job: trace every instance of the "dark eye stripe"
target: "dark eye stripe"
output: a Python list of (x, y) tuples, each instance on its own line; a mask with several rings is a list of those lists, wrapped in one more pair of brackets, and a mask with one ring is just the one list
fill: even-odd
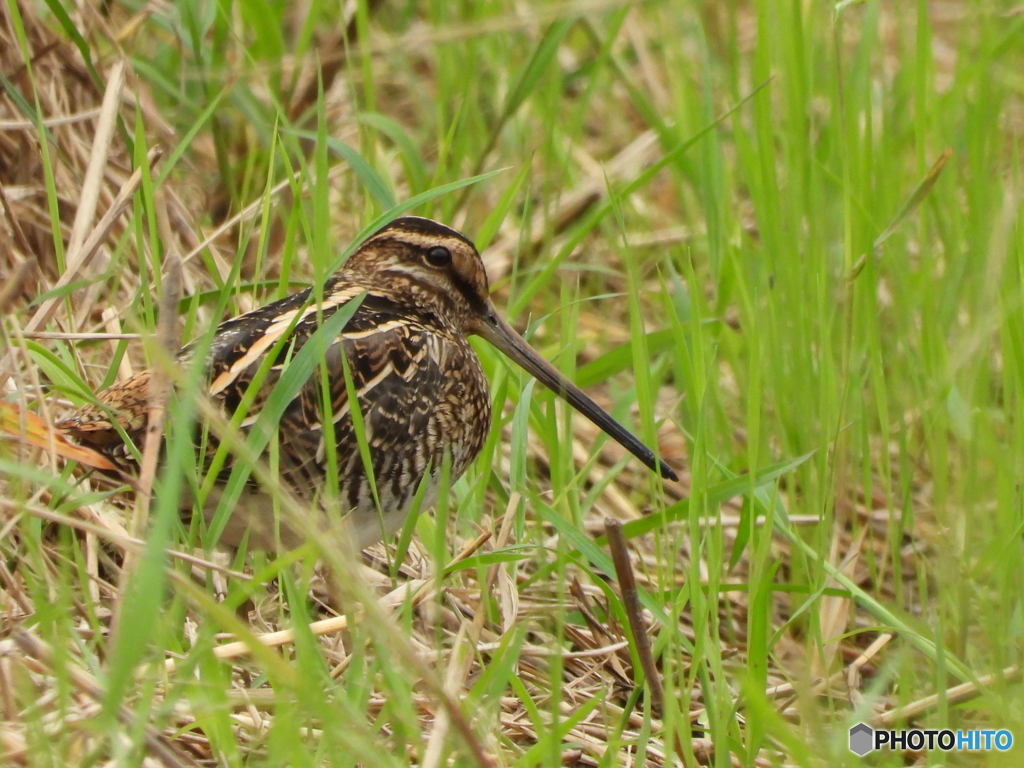
[(459, 292), (465, 299), (476, 313), (483, 314), (486, 310), (486, 306), (477, 292), (470, 283), (464, 279), (453, 270), (451, 276), (452, 283)]

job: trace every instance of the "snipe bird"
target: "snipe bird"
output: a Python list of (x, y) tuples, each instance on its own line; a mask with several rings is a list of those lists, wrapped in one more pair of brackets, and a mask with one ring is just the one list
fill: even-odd
[[(279, 379), (286, 362), (336, 310), (360, 296), (361, 303), (325, 356), (331, 399), (330, 414), (326, 413), (318, 376), (313, 375), (287, 407), (278, 427), (279, 471), (283, 484), (315, 505), (327, 471), (324, 419), (332, 419), (340, 500), (356, 547), (362, 549), (401, 529), (422, 480), (427, 482), (420, 509), (428, 509), (435, 500), (443, 462), (450, 461), (450, 478), (454, 482), (480, 453), (491, 425), (489, 386), (478, 358), (466, 337), (478, 334), (567, 401), (649, 467), (668, 479), (677, 479), (671, 468), (535, 351), (494, 309), (482, 260), (473, 243), (461, 233), (427, 218), (407, 217), (394, 220), (364, 242), (325, 284), (319, 306), (308, 289), (222, 323), (215, 331), (207, 357), (208, 395), (229, 416), (237, 409), (266, 356), (278, 349), (275, 360), (242, 424), (243, 430), (255, 422), (260, 406)], [(123, 466), (131, 457), (112, 422), (116, 423), (138, 444), (146, 429), (149, 372), (143, 372), (98, 394), (98, 405), (85, 406), (56, 425), (82, 444), (95, 448)], [(250, 546), (268, 547), (273, 540), (273, 499), (254, 488), (238, 506), (221, 540), (237, 547), (248, 528)], [(341, 355), (345, 356), (362, 418), (379, 505), (374, 500), (355, 434)], [(301, 541), (297, 532), (279, 529), (280, 541), (291, 546)], [(178, 355), (181, 362), (191, 359), (195, 345), (188, 345)], [(287, 345), (276, 345), (285, 333), (291, 336)]]

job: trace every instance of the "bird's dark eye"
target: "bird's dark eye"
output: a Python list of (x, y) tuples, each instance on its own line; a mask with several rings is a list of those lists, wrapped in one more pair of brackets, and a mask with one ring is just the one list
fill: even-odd
[(429, 264), (435, 267), (445, 267), (451, 264), (452, 259), (452, 255), (449, 249), (443, 246), (436, 246), (427, 251), (426, 258)]

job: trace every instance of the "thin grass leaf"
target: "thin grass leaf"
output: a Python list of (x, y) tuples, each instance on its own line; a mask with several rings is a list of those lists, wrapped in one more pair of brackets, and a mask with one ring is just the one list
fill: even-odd
[(154, 186), (159, 187), (164, 183), (176, 166), (179, 161), (201, 130), (214, 115), (224, 98), (230, 91), (230, 84), (228, 84), (209, 99), (208, 104), (171, 152), (164, 156), (160, 172), (156, 175)]
[[(265, 402), (256, 421), (250, 430), (245, 443), (253, 455), (261, 455), (267, 447), (285, 410), (310, 378), (318, 364), (357, 310), (362, 300), (362, 294), (329, 314), (287, 365)], [(251, 467), (242, 462), (236, 462), (224, 487), (220, 508), (231, 510), (237, 502), (251, 473)], [(225, 515), (224, 526), (228, 522)]]
[[(953, 148), (946, 148), (935, 162), (921, 181), (908, 198), (900, 210), (886, 228), (878, 236), (874, 241), (872, 250), (877, 251), (897, 230), (904, 220), (912, 214), (931, 191), (953, 153)], [(858, 276), (865, 266), (869, 254), (863, 254), (852, 268), (848, 279), (853, 280)]]
[[(574, 379), (579, 387), (584, 388), (606, 381), (616, 374), (629, 370), (634, 364), (634, 354), (632, 339), (616, 347), (577, 369)], [(645, 334), (645, 342), (648, 353), (651, 357), (673, 349), (676, 343), (675, 334), (671, 328), (655, 331)]]
[(41, 368), (54, 387), (82, 402), (96, 402), (92, 389), (66, 361), (49, 349), (34, 341), (26, 341), (26, 348), (32, 358), (33, 362)]
[(569, 732), (588, 717), (600, 703), (600, 697), (591, 697), (570, 714), (550, 726), (546, 733), (542, 735), (538, 728), (540, 719), (532, 724), (538, 731), (538, 742), (532, 746), (516, 761), (512, 765), (525, 767), (543, 764), (544, 756), (553, 753), (560, 754), (565, 738)]
[(408, 200), (398, 204), (378, 217), (361, 231), (353, 240), (351, 245), (334, 262), (329, 271), (333, 273), (339, 269), (344, 262), (366, 238), (394, 219), (429, 201), (462, 188), (485, 181), (500, 173), (504, 172), (505, 167), (437, 187), (414, 196)]
[[(395, 198), (388, 185), (380, 175), (375, 172), (359, 153), (343, 142), (333, 137), (327, 136), (326, 140), (327, 146), (339, 155), (348, 164), (381, 209), (388, 210), (396, 206)], [(315, 142), (318, 141), (318, 135), (309, 131), (295, 130), (287, 130), (286, 132)]]
[(62, 298), (71, 295), (76, 291), (88, 287), (94, 283), (94, 279), (81, 279), (49, 290), (37, 296), (25, 306), (30, 309), (43, 304), (53, 298)]
[(547, 30), (532, 53), (530, 58), (511, 87), (506, 97), (496, 132), (516, 112), (535, 89), (553, 61), (563, 40), (577, 20), (577, 17), (569, 16), (553, 23)]
[(536, 551), (536, 546), (523, 544), (511, 546), (482, 555), (470, 557), (446, 567), (444, 571), (445, 575), (464, 570), (487, 567), (497, 564), (512, 562), (520, 562), (528, 560)]
[(67, 12), (59, 0), (45, 0), (46, 5), (58, 21), (61, 27), (77, 48), (81, 55), (82, 59), (95, 87), (100, 91), (104, 91), (104, 81), (95, 68), (92, 59), (91, 49), (79, 31), (77, 26), (70, 18)]
[[(590, 209), (572, 229), (566, 241), (555, 257), (546, 262), (544, 268), (519, 291), (514, 301), (510, 302), (508, 315), (514, 316), (520, 313), (523, 309), (551, 279), (564, 260), (573, 252), (613, 208), (613, 203), (607, 199)], [(618, 199), (626, 199), (650, 182), (662, 169), (674, 162), (683, 154), (727, 119), (767, 86), (767, 82), (760, 85), (720, 116), (707, 124), (689, 138), (681, 142), (658, 161), (618, 191)]]
[(33, 123), (39, 132), (53, 147), (58, 147), (57, 143), (50, 130), (45, 124), (41, 115), (23, 98), (18, 88), (0, 71), (0, 83), (7, 95), (26, 119)]
[[(609, 555), (593, 540), (577, 527), (567, 520), (546, 504), (538, 503), (535, 507), (535, 511), (542, 519), (553, 527), (572, 549), (579, 553), (604, 574), (611, 578), (615, 573), (614, 564)], [(661, 622), (667, 621), (663, 607), (645, 588), (638, 587), (641, 603)]]
[[(739, 475), (705, 489), (704, 496), (708, 507), (714, 507), (734, 498), (765, 487), (778, 478), (793, 471), (813, 456), (813, 452), (788, 461), (778, 463), (756, 472)], [(684, 499), (651, 516), (626, 523), (622, 528), (627, 538), (634, 538), (659, 528), (671, 522), (685, 521), (689, 515), (690, 499)], [(597, 541), (602, 542), (603, 538)]]
[(40, 468), (21, 461), (14, 461), (0, 456), (0, 477), (11, 478), (18, 478), (38, 487), (50, 489), (52, 493), (65, 497), (62, 504), (73, 504), (80, 508), (84, 503), (86, 496), (82, 494), (76, 483), (71, 482), (68, 478), (59, 475), (55, 475), (47, 469)]
[(492, 207), (483, 223), (477, 230), (474, 241), (479, 251), (483, 253), (488, 247), (508, 213), (531, 171), (530, 165), (525, 162), (512, 182), (502, 193), (498, 200)]
[[(364, 113), (357, 115), (356, 120), (372, 128), (386, 136), (395, 144), (399, 151), (408, 179), (409, 188), (414, 194), (425, 189), (428, 183), (428, 172), (422, 158), (419, 150), (403, 126), (391, 118), (378, 113)], [(381, 208), (386, 209), (395, 206), (393, 202)]]

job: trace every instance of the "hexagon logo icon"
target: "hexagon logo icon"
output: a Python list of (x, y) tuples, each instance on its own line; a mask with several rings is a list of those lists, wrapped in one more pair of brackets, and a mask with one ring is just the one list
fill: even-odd
[(849, 729), (849, 747), (850, 751), (862, 757), (872, 751), (873, 747), (873, 729), (862, 721)]

